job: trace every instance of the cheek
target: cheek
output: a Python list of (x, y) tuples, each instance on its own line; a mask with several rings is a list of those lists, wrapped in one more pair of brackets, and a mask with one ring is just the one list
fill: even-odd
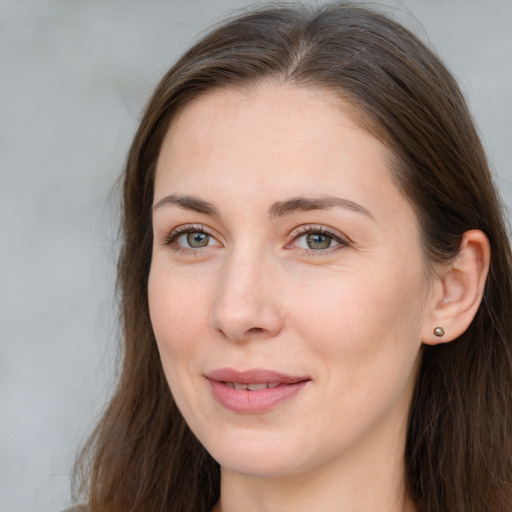
[(339, 381), (361, 389), (379, 376), (384, 379), (398, 371), (405, 377), (412, 368), (421, 343), (420, 336), (423, 319), (422, 294), (425, 286), (421, 272), (405, 273), (388, 266), (388, 272), (380, 274), (373, 272), (361, 273), (354, 278), (348, 276), (344, 279), (331, 280), (326, 286), (314, 286), (303, 288), (295, 303), (296, 309), (294, 315), (298, 332), (307, 333), (306, 338), (317, 355), (325, 361), (325, 371), (333, 383)]
[(195, 401), (194, 397), (198, 395), (198, 381), (189, 377), (202, 373), (198, 367), (201, 352), (204, 352), (204, 345), (208, 339), (205, 332), (205, 325), (208, 325), (208, 298), (203, 285), (199, 286), (193, 284), (194, 280), (180, 281), (176, 274), (164, 268), (152, 267), (148, 284), (148, 296), (151, 321), (164, 371), (170, 389), (175, 401), (186, 418), (194, 417), (193, 409)]
[(148, 284), (148, 296), (151, 321), (166, 373), (169, 366), (191, 358), (199, 349), (198, 340), (204, 340), (204, 326), (208, 324), (209, 299), (205, 284), (200, 279), (201, 285), (196, 284), (192, 281), (180, 282), (172, 272), (152, 268)]

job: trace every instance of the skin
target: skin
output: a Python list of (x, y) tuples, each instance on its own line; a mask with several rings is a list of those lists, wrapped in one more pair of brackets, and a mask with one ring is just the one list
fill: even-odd
[[(357, 126), (343, 103), (326, 92), (273, 83), (242, 90), (215, 90), (191, 102), (172, 123), (163, 143), (156, 171), (153, 220), (154, 244), (148, 289), (151, 318), (163, 365), (173, 396), (193, 432), (221, 466), (221, 498), (215, 511), (310, 511), (379, 512), (412, 510), (403, 487), (403, 456), (407, 418), (422, 342), (433, 329), (433, 313), (443, 287), (437, 278), (427, 276), (420, 244), (417, 218), (410, 204), (394, 184), (387, 167), (388, 151), (377, 139)], [(224, 366), (240, 370), (263, 368), (291, 375), (306, 375), (310, 380), (296, 396), (261, 414), (241, 414), (225, 409), (214, 398), (206, 374)], [(268, 214), (274, 204), (294, 198), (323, 198), (330, 195), (351, 202), (308, 210), (299, 208)], [(187, 195), (209, 203), (215, 211), (195, 211), (198, 204), (175, 199)], [(320, 228), (329, 248), (307, 246)], [(202, 247), (189, 247), (197, 233), (208, 243)]]

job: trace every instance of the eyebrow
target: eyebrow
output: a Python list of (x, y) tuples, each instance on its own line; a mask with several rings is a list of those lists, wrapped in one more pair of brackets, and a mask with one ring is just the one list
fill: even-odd
[(350, 200), (333, 196), (324, 196), (317, 198), (299, 197), (274, 203), (269, 210), (269, 214), (271, 218), (279, 217), (291, 214), (297, 211), (323, 210), (330, 209), (334, 207), (339, 207), (362, 214), (374, 219), (373, 214), (366, 208), (361, 205)]
[(171, 205), (175, 205), (183, 209), (205, 214), (210, 215), (216, 215), (218, 214), (217, 210), (213, 204), (199, 198), (193, 196), (172, 194), (166, 196), (153, 206), (153, 211), (164, 206)]
[[(373, 219), (373, 214), (366, 208), (361, 205), (350, 200), (333, 196), (323, 196), (318, 198), (300, 197), (293, 198), (283, 201), (275, 202), (270, 208), (268, 213), (271, 218), (282, 217), (293, 213), (299, 211), (324, 210), (339, 207), (352, 211), (363, 214)], [(170, 194), (158, 201), (153, 207), (153, 211), (164, 206), (170, 205), (174, 205), (186, 210), (189, 210), (208, 215), (218, 215), (218, 210), (213, 204), (197, 197), (186, 195)]]

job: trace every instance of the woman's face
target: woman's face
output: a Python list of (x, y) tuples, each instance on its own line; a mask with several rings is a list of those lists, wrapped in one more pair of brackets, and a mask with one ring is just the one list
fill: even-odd
[(286, 85), (268, 84), (246, 90), (217, 90), (194, 100), (173, 122), (165, 138), (157, 165), (153, 212), (154, 242), (149, 285), (150, 314), (164, 369), (173, 395), (188, 425), (214, 458), (227, 470), (256, 476), (282, 476), (322, 468), (342, 467), (357, 459), (372, 463), (376, 457), (400, 457), (422, 334), (434, 327), (429, 321), (430, 296), (414, 211), (390, 178), (386, 147), (354, 123), (341, 102), (325, 92)]

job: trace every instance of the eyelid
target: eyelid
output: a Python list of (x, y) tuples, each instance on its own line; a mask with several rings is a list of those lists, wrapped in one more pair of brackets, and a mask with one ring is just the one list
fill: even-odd
[[(163, 245), (172, 245), (179, 237), (184, 234), (194, 232), (200, 232), (205, 234), (211, 237), (217, 241), (218, 245), (222, 245), (220, 241), (218, 236), (210, 229), (204, 225), (200, 224), (187, 224), (176, 227), (169, 234), (165, 236)], [(180, 246), (180, 249), (190, 250), (195, 252), (199, 249), (189, 248)]]
[(329, 236), (335, 240), (339, 245), (323, 250), (303, 249), (307, 252), (319, 254), (325, 254), (353, 244), (352, 240), (347, 236), (332, 228), (321, 225), (315, 225), (311, 224), (297, 227), (290, 233), (291, 241), (285, 248), (292, 248), (294, 241), (304, 235), (316, 233)]
[[(292, 231), (289, 236), (291, 240), (285, 247), (285, 249), (297, 248), (302, 249), (293, 245), (295, 241), (302, 236), (316, 233), (329, 236), (338, 243), (336, 246), (325, 249), (326, 250), (303, 249), (305, 253), (324, 254), (335, 251), (353, 244), (352, 240), (346, 235), (332, 228), (327, 227), (323, 225), (309, 224), (299, 226)], [(163, 245), (175, 245), (176, 240), (183, 234), (194, 232), (201, 232), (211, 237), (222, 247), (222, 243), (219, 241), (219, 237), (213, 230), (202, 224), (184, 224), (173, 229), (164, 239)], [(209, 245), (202, 248), (189, 248), (180, 245), (174, 248), (184, 251), (197, 252), (213, 246)]]

